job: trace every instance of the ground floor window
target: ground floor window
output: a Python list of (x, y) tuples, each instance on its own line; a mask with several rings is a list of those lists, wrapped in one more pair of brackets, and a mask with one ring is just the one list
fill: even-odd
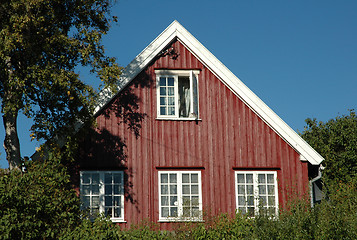
[(253, 217), (261, 211), (270, 215), (278, 215), (278, 197), (277, 180), (277, 176), (276, 171), (236, 171), (235, 174), (236, 198), (236, 202), (237, 208), (241, 213), (246, 214)]
[(124, 182), (123, 171), (80, 171), (80, 186), (81, 208), (86, 211), (91, 218), (98, 216), (98, 214), (104, 213), (105, 216), (109, 216), (112, 221), (124, 221)]
[(201, 179), (201, 171), (159, 171), (159, 204), (160, 208), (159, 213), (159, 220), (200, 220), (202, 217), (202, 202)]

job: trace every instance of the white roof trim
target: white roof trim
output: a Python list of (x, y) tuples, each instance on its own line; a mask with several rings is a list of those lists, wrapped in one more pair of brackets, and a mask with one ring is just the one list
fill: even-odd
[[(179, 41), (183, 44), (231, 90), (266, 123), (293, 148), (300, 154), (300, 160), (309, 162), (314, 165), (320, 164), (325, 159), (318, 153), (293, 130), (257, 96), (207, 49), (179, 23), (175, 20), (132, 61), (124, 70), (121, 76), (119, 90), (123, 89), (128, 83), (132, 80), (171, 42), (177, 37)], [(99, 103), (95, 110), (96, 115), (114, 96), (111, 92), (105, 89), (101, 93)]]

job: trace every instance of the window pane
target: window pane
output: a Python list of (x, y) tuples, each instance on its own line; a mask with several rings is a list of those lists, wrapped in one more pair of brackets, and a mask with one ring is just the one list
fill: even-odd
[(268, 210), (268, 214), (273, 215), (277, 214), (276, 213), (276, 208), (274, 207), (269, 207)]
[(110, 183), (111, 185), (112, 181), (112, 174), (110, 173), (105, 173), (105, 183)]
[(99, 195), (99, 185), (92, 185), (92, 194), (95, 195)]
[(120, 207), (121, 205), (121, 196), (115, 196), (114, 199), (113, 206), (119, 207), (118, 206)]
[(182, 188), (182, 193), (185, 194), (190, 194), (190, 186), (188, 185), (183, 185)]
[(106, 207), (104, 212), (106, 217), (109, 217), (107, 216), (112, 217), (112, 208), (108, 208)]
[(177, 183), (177, 175), (175, 174), (170, 174), (170, 183)]
[(173, 77), (169, 77), (168, 80), (168, 86), (174, 86), (174, 78)]
[(168, 174), (161, 174), (161, 183), (168, 183)]
[(269, 196), (268, 199), (268, 205), (271, 206), (275, 206), (275, 197), (273, 196)]
[(239, 185), (238, 188), (238, 194), (245, 194), (245, 186), (243, 185)]
[(200, 216), (200, 212), (198, 207), (193, 207), (192, 210), (192, 217), (199, 217)]
[(119, 184), (121, 183), (122, 179), (122, 175), (120, 174), (114, 174), (114, 183)]
[(84, 196), (85, 195), (89, 195), (90, 193), (91, 186), (89, 185), (84, 185), (82, 188)]
[(246, 174), (246, 183), (253, 183), (253, 174)]
[(166, 105), (166, 97), (160, 97), (160, 105)]
[(166, 87), (160, 87), (160, 94), (161, 96), (165, 96), (166, 94)]
[(164, 206), (169, 206), (169, 200), (168, 202), (169, 197), (167, 196), (162, 196), (161, 199), (161, 205)]
[(160, 77), (159, 84), (161, 86), (166, 86), (166, 78), (164, 77)]
[(238, 196), (238, 205), (243, 206), (245, 206), (246, 203), (245, 198), (244, 196)]
[(191, 174), (191, 183), (198, 183), (198, 174)]
[(168, 186), (166, 185), (161, 185), (161, 194), (168, 194)]
[(89, 207), (90, 205), (90, 197), (88, 196), (83, 196), (82, 199), (82, 203), (83, 209), (85, 209)]
[(259, 190), (259, 194), (266, 194), (266, 186), (264, 185), (260, 185), (258, 186)]
[(275, 193), (275, 186), (273, 185), (269, 185), (267, 186), (268, 188), (268, 194), (270, 195), (274, 195)]
[(246, 208), (244, 207), (240, 207), (238, 208), (240, 212), (241, 211), (242, 214), (246, 214)]
[(120, 190), (122, 189), (120, 185), (113, 185), (114, 193), (114, 195), (117, 195), (121, 194), (122, 191)]
[(175, 103), (174, 97), (168, 97), (168, 105), (172, 106), (176, 104)]
[(247, 208), (248, 212), (247, 215), (251, 217), (253, 217), (255, 215), (254, 211), (254, 207), (249, 207)]
[(178, 211), (177, 207), (171, 207), (170, 210), (170, 216), (173, 217), (177, 217), (178, 215), (177, 209)]
[(185, 206), (190, 206), (191, 202), (191, 201), (189, 196), (183, 196), (182, 199), (182, 205)]
[(258, 183), (265, 183), (266, 182), (265, 179), (265, 174), (258, 174)]
[(105, 195), (112, 195), (112, 185), (105, 185)]
[(183, 207), (183, 217), (190, 217), (190, 207)]
[(92, 173), (92, 184), (99, 184), (99, 174), (98, 173), (94, 173), (93, 175)]
[(114, 208), (114, 217), (121, 217), (121, 208)]
[(106, 196), (105, 199), (105, 206), (112, 206), (112, 197), (110, 196)]
[(82, 182), (85, 183), (89, 184), (90, 182), (90, 174), (82, 174)]
[(245, 183), (244, 178), (244, 174), (237, 174), (237, 182), (240, 183)]
[(168, 114), (166, 115), (175, 115), (175, 108), (173, 107), (169, 107), (168, 110)]
[(170, 96), (174, 96), (174, 88), (172, 87), (168, 87), (167, 90), (167, 95)]
[(193, 196), (191, 200), (191, 205), (194, 206), (198, 206), (199, 204), (199, 196)]
[(254, 194), (253, 185), (247, 185), (246, 190), (247, 188), (247, 194)]
[(91, 207), (94, 207), (99, 206), (99, 197), (97, 196), (93, 196), (92, 198), (92, 202)]
[(171, 196), (170, 199), (170, 206), (177, 206), (178, 204), (177, 200), (177, 196)]
[(160, 107), (160, 115), (167, 115), (166, 111), (166, 107)]
[(182, 182), (185, 183), (189, 183), (190, 181), (189, 174), (182, 174)]
[(265, 196), (260, 196), (259, 199), (259, 204), (263, 206), (266, 206), (267, 204), (267, 200)]
[(177, 194), (177, 185), (170, 185), (170, 194)]
[(254, 206), (254, 196), (248, 196), (247, 199), (247, 205), (250, 206)]
[(162, 217), (168, 217), (169, 215), (169, 207), (162, 207), (161, 210)]
[(198, 194), (198, 185), (192, 185), (191, 188), (191, 194)]
[(273, 184), (274, 182), (274, 174), (267, 174), (267, 183)]

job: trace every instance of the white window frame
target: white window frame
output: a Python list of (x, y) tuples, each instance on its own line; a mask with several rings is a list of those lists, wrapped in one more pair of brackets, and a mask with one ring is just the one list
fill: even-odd
[[(168, 70), (155, 70), (156, 77), (157, 99), (157, 118), (159, 119), (178, 120), (176, 119), (183, 120), (199, 120), (199, 111), (198, 76), (200, 72), (199, 70)], [(160, 110), (160, 77), (170, 77), (174, 78), (174, 87), (175, 109), (175, 115), (161, 115)], [(179, 77), (189, 77), (190, 83), (190, 113), (188, 117), (179, 117), (179, 103), (178, 82)]]
[[(247, 214), (248, 212), (248, 206), (246, 205), (241, 205), (240, 206), (238, 197), (240, 197), (244, 196), (246, 200), (247, 203), (248, 200), (247, 195), (243, 194), (239, 194), (238, 189), (238, 185), (243, 185), (243, 184), (238, 184), (238, 174), (244, 174), (246, 181), (246, 174), (252, 174), (253, 176), (253, 182), (254, 204), (254, 215), (253, 217), (259, 214), (260, 207), (267, 207), (272, 206), (268, 204), (268, 199), (266, 199), (266, 203), (264, 206), (260, 205), (263, 203), (260, 200), (260, 196), (264, 196), (268, 198), (274, 196), (275, 198), (274, 203), (275, 211), (272, 215), (278, 216), (279, 208), (278, 183), (277, 185), (277, 171), (235, 171), (235, 182), (236, 204), (236, 208), (239, 212), (240, 207), (245, 207), (245, 210)], [(274, 194), (269, 194), (267, 189), (268, 187), (265, 189), (266, 193), (265, 195), (264, 194), (260, 195), (259, 193), (259, 189), (258, 176), (260, 174), (273, 174), (274, 183), (272, 184), (265, 183), (265, 187), (269, 185), (274, 186)], [(246, 186), (244, 191), (247, 191), (247, 187)], [(244, 185), (245, 186), (248, 184), (244, 184)], [(266, 177), (265, 180), (267, 180)]]
[(80, 185), (81, 207), (82, 207), (83, 202), (82, 198), (86, 196), (90, 196), (90, 204), (91, 206), (92, 196), (98, 196), (93, 194), (92, 195), (92, 190), (90, 190), (90, 194), (85, 194), (84, 196), (84, 186), (87, 185), (93, 186), (93, 184), (84, 183), (84, 177), (83, 179), (84, 174), (99, 174), (99, 184), (98, 182), (99, 188), (99, 214), (104, 214), (105, 210), (105, 196), (110, 196), (105, 194), (105, 174), (120, 174), (120, 183), (117, 184), (112, 182), (111, 184), (106, 184), (109, 185), (114, 186), (118, 185), (119, 187), (118, 193), (116, 193), (116, 194), (112, 192), (111, 196), (121, 197), (120, 208), (121, 216), (119, 217), (112, 217), (109, 219), (113, 222), (124, 222), (124, 171), (80, 171)]
[[(159, 222), (178, 221), (202, 221), (203, 216), (202, 213), (202, 188), (201, 175), (201, 171), (159, 171), (158, 173), (159, 201)], [(196, 217), (184, 217), (183, 214), (183, 190), (182, 175), (186, 173), (193, 174), (197, 174), (198, 176), (198, 197), (199, 195), (198, 203), (198, 207), (199, 215)], [(161, 189), (161, 175), (164, 174), (176, 174), (177, 178), (177, 204), (174, 205), (177, 206), (178, 210), (177, 212), (178, 216), (176, 217), (162, 217), (162, 207), (166, 207), (167, 206), (162, 206), (162, 202), (161, 197), (165, 197), (166, 196), (162, 196)], [(189, 197), (192, 197), (192, 194), (190, 193)]]

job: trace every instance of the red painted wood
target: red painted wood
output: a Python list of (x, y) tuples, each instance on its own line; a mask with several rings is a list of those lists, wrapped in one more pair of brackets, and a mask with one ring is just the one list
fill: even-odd
[[(127, 185), (126, 190), (125, 213), (126, 227), (146, 219), (157, 222), (159, 217), (158, 194), (158, 170), (177, 167), (178, 171), (184, 168), (200, 170), (202, 174), (202, 194), (204, 210), (214, 214), (225, 212), (234, 213), (236, 205), (235, 196), (234, 173), (235, 169), (277, 169), (280, 207), (284, 207), (288, 198), (296, 191), (301, 194), (307, 191), (308, 178), (307, 173), (307, 164), (299, 160), (299, 155), (247, 106), (235, 95), (208, 69), (177, 40), (173, 45), (179, 55), (176, 60), (166, 56), (161, 57), (152, 62), (128, 87), (139, 99), (139, 111), (147, 115), (142, 123), (139, 137), (135, 136), (128, 128), (111, 112), (109, 119), (105, 117), (104, 112), (97, 117), (97, 133), (103, 130), (108, 130), (107, 135), (99, 134), (98, 138), (103, 137), (102, 144), (93, 143), (94, 136), (84, 142), (80, 163), (82, 169), (96, 169), (125, 167)], [(201, 69), (198, 79), (199, 93), (199, 121), (179, 121), (157, 120), (155, 77), (154, 70), (159, 68), (180, 69)], [(119, 164), (115, 156), (105, 155), (101, 148), (109, 146), (113, 138), (118, 138), (125, 142), (125, 158), (120, 158)], [(160, 223), (162, 229), (170, 229), (174, 223)]]

